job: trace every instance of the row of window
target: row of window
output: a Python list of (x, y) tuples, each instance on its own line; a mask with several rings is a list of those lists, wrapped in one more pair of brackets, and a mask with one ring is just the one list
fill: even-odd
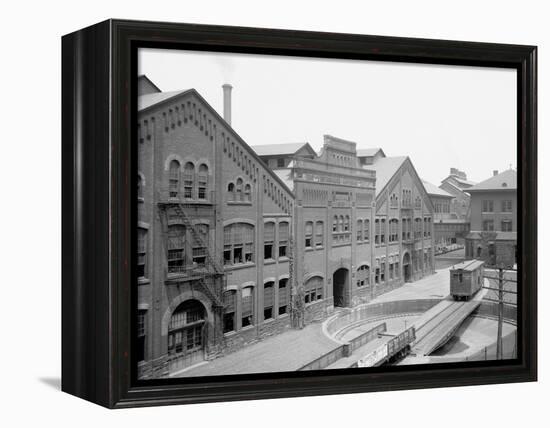
[(239, 178), (234, 182), (229, 182), (227, 188), (227, 197), (228, 201), (237, 202), (251, 202), (252, 198), (252, 186), (248, 183), (244, 184), (243, 179)]
[[(412, 207), (412, 191), (408, 189), (402, 189), (402, 197), (403, 207)], [(398, 197), (394, 192), (389, 198), (390, 208), (398, 208)], [(415, 208), (420, 209), (421, 207), (421, 199), (418, 195), (415, 199)]]
[[(500, 222), (501, 228), (500, 226), (500, 231), (505, 232), (511, 232), (513, 231), (512, 226), (512, 220), (503, 220)], [(495, 224), (494, 220), (484, 220), (483, 223), (483, 231), (495, 231)]]
[(174, 198), (181, 197), (181, 188), (183, 183), (183, 198), (188, 199), (195, 199), (204, 200), (208, 199), (208, 167), (204, 164), (200, 164), (197, 170), (192, 162), (187, 162), (183, 169), (183, 173), (182, 175), (180, 162), (174, 159), (170, 163), (169, 167), (168, 186), (168, 191), (169, 197)]
[[(254, 316), (255, 312), (254, 301), (254, 287), (250, 286), (241, 289), (240, 298), (238, 301), (238, 295), (236, 290), (227, 290), (224, 294), (224, 305), (223, 328), (224, 333), (228, 333), (239, 329), (236, 316), (240, 316), (240, 328), (244, 328), (249, 326), (255, 324)], [(277, 284), (273, 281), (266, 282), (263, 287), (263, 320), (273, 319), (287, 313), (290, 300), (290, 287), (287, 277), (279, 280)]]
[[(482, 203), (482, 212), (494, 212), (495, 206), (495, 201), (491, 200), (483, 200)], [(501, 200), (500, 203), (500, 212), (512, 212), (512, 200)]]

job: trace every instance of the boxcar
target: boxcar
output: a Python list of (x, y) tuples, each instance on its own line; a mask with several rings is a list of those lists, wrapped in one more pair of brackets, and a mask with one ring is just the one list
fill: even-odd
[(450, 270), (450, 295), (456, 300), (468, 300), (483, 286), (484, 262), (479, 260), (469, 260), (453, 266)]

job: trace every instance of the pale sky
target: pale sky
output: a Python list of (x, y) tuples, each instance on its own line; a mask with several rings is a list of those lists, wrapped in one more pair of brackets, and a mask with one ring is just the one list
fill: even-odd
[(409, 155), (420, 177), (438, 186), (448, 174), (451, 166), (466, 171), (469, 179), (477, 182), (490, 178), (494, 169), (503, 170), (516, 165), (516, 70), (506, 69), (412, 64), (366, 61), (301, 58), (275, 56), (149, 49), (141, 49), (138, 62), (139, 74), (145, 74), (163, 91), (194, 88), (223, 116), (222, 84), (229, 83), (233, 86), (232, 103), (232, 126), (249, 145), (256, 145), (293, 142), (309, 142), (316, 151), (322, 146), (324, 133), (356, 142), (358, 148), (381, 147), (388, 156)]

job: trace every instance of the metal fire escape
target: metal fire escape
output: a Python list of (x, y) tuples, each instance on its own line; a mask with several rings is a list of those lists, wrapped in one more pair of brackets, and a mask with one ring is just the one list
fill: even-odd
[(163, 240), (165, 246), (166, 254), (168, 254), (169, 230), (169, 224), (182, 224), (190, 233), (193, 241), (198, 244), (200, 248), (204, 249), (204, 264), (194, 263), (185, 266), (176, 273), (174, 273), (167, 279), (171, 282), (189, 281), (191, 287), (199, 286), (201, 291), (211, 300), (213, 309), (223, 311), (224, 270), (223, 265), (214, 258), (210, 252), (209, 243), (204, 241), (202, 236), (193, 224), (186, 211), (190, 204), (173, 197), (169, 197), (164, 200), (160, 199), (158, 206), (162, 226)]

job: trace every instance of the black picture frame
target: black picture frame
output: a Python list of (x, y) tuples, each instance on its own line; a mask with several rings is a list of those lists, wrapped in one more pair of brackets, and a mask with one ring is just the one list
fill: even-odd
[[(171, 23), (108, 20), (62, 37), (62, 391), (110, 408), (318, 395), (534, 381), (537, 377), (537, 48), (529, 46), (420, 39)], [(519, 284), (518, 293), (518, 359), (512, 360), (330, 371), (206, 377), (183, 381), (177, 379), (137, 382), (132, 349), (135, 326), (133, 303), (135, 228), (135, 198), (136, 154), (134, 149), (136, 104), (136, 53), (138, 47), (150, 47), (331, 58), (512, 68), (517, 70), (518, 207)]]

